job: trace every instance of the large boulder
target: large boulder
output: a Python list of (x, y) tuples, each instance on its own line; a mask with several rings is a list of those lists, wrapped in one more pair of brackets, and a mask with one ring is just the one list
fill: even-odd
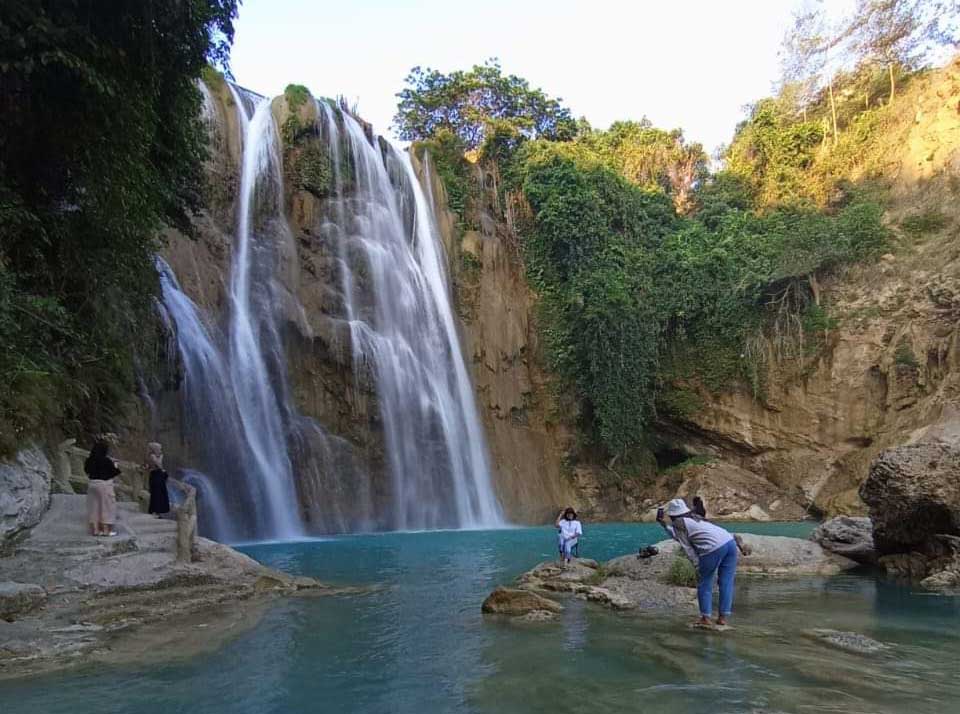
[(905, 553), (913, 551), (926, 551), (939, 534), (960, 536), (960, 447), (943, 443), (922, 443), (902, 446), (886, 450), (878, 455), (871, 466), (869, 476), (860, 488), (860, 495), (869, 508), (873, 527), (873, 538), (878, 552), (882, 554)]
[(52, 475), (52, 467), (45, 453), (35, 445), (19, 451), (12, 460), (0, 462), (0, 546), (20, 532), (37, 525), (50, 504), (50, 486)]
[[(828, 551), (816, 543), (799, 538), (775, 536), (764, 536), (744, 533), (739, 536), (750, 555), (740, 555), (737, 570), (738, 574), (757, 574), (795, 576), (822, 575), (833, 575), (856, 567), (857, 563), (848, 558)], [(680, 547), (675, 541), (665, 541), (657, 544), (662, 554), (680, 554)]]
[(843, 556), (862, 564), (876, 564), (878, 555), (874, 546), (873, 535), (873, 525), (870, 519), (865, 517), (856, 517), (840, 516), (831, 519), (819, 525), (810, 536), (810, 540), (818, 544), (827, 551)]
[(559, 613), (563, 608), (559, 603), (527, 590), (498, 587), (482, 603), (482, 612), (489, 614), (499, 614), (513, 616), (521, 616), (536, 612), (542, 612)]

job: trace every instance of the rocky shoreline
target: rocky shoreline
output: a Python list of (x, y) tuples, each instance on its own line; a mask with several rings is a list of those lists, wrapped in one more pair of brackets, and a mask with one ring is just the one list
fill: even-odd
[(13, 552), (0, 560), (0, 679), (19, 677), (90, 664), (176, 659), (209, 650), (256, 624), (265, 605), (278, 597), (333, 595), (350, 591), (325, 585), (311, 578), (293, 576), (266, 567), (230, 547), (202, 538), (196, 538), (189, 563), (177, 559), (177, 523), (140, 513), (134, 503), (119, 503), (119, 537), (107, 539), (88, 536), (84, 526), (84, 496), (55, 495), (39, 524), (7, 548)]

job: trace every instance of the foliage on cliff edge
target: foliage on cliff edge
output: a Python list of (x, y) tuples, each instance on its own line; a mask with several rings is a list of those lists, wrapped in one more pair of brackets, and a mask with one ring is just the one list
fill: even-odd
[(0, 256), (0, 382), (0, 453), (9, 452), (24, 438), (67, 421), (94, 429), (106, 426), (132, 390), (134, 353), (147, 336), (141, 320), (150, 310), (158, 282), (152, 264), (156, 232), (165, 223), (188, 229), (190, 214), (200, 206), (205, 137), (199, 121), (201, 97), (195, 83), (207, 61), (226, 63), (238, 3), (234, 0), (162, 0), (113, 2), (25, 0), (3, 4), (0, 13)]

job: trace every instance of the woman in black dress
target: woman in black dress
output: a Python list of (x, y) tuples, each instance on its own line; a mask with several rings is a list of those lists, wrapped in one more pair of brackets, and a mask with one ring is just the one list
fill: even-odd
[(149, 470), (149, 490), (150, 496), (148, 512), (158, 517), (162, 517), (170, 512), (170, 505), (167, 487), (168, 474), (163, 468), (163, 459), (162, 446), (158, 443), (152, 441), (148, 445), (148, 451), (144, 466)]

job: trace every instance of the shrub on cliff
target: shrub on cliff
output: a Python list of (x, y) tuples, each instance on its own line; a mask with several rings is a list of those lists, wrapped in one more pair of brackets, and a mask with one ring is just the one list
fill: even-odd
[(133, 352), (149, 334), (142, 326), (158, 284), (152, 265), (156, 231), (164, 222), (187, 229), (190, 213), (200, 205), (205, 138), (200, 120), (201, 95), (194, 83), (208, 60), (224, 64), (232, 37), (237, 0), (133, 1), (109, 3), (24, 1), (4, 3), (0, 12), (0, 173), (0, 380), (6, 387), (0, 395), (0, 452), (10, 452), (23, 437), (67, 420), (93, 426), (108, 420), (132, 389)]

